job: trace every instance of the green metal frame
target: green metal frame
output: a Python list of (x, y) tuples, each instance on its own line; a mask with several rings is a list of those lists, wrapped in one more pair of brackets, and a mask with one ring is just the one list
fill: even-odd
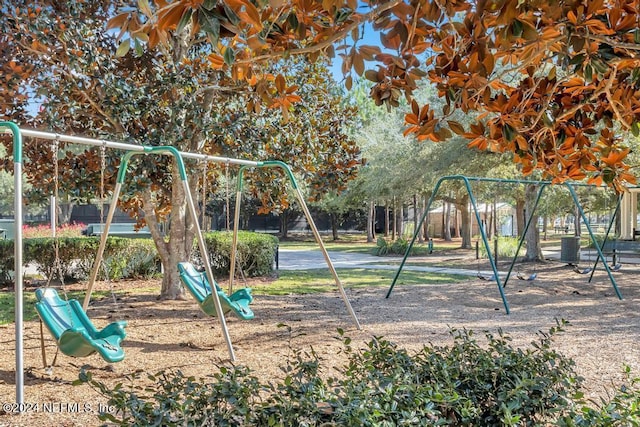
[[(490, 262), (493, 273), (505, 310), (506, 314), (510, 314), (510, 308), (504, 290), (514, 267), (520, 249), (522, 245), (544, 190), (553, 183), (549, 181), (542, 181), (472, 177), (461, 175), (443, 176), (437, 181), (432, 194), (428, 202), (419, 224), (423, 224), (428, 214), (432, 204), (443, 182), (461, 180), (464, 184), (471, 201), (477, 223), (481, 225), (481, 220), (471, 186), (469, 181), (520, 184), (534, 184), (540, 186), (534, 206), (531, 213), (526, 222), (525, 229), (519, 240), (518, 248), (507, 272), (504, 281), (501, 281), (491, 250), (486, 233), (483, 227), (479, 227), (482, 240)], [(586, 227), (592, 242), (598, 254), (597, 259), (601, 260), (618, 298), (623, 299), (615, 279), (596, 240), (588, 219), (577, 196), (574, 186), (584, 186), (580, 184), (565, 183)], [(415, 231), (387, 293), (385, 298), (389, 298), (403, 269), (407, 259), (420, 232), (420, 225)]]
[(16, 348), (15, 357), (16, 373), (15, 371), (16, 397), (15, 401), (21, 408), (24, 401), (24, 333), (23, 276), (22, 272), (23, 256), (23, 236), (22, 183), (23, 141), (20, 129), (15, 123), (6, 121), (0, 121), (0, 129), (5, 128), (12, 134), (13, 140), (14, 184), (14, 225), (15, 229), (14, 242), (14, 275), (15, 309), (14, 313), (15, 319), (15, 336)]
[[(600, 251), (604, 248), (610, 234), (612, 228), (619, 213), (622, 200), (622, 193), (618, 198), (614, 212), (609, 222), (608, 227), (606, 232), (602, 243), (600, 246)], [(589, 284), (592, 280), (599, 261), (601, 259), (597, 257), (592, 268), (589, 279)], [(605, 265), (607, 264), (605, 259), (605, 261), (603, 261)]]
[[(358, 330), (362, 328), (352, 307), (336, 270), (331, 260), (317, 228), (291, 169), (286, 163), (279, 161), (265, 161), (251, 167), (264, 168), (278, 168), (284, 171), (296, 195), (298, 201), (302, 209), (316, 241), (323, 255), (345, 305)], [(237, 181), (236, 204), (235, 209), (230, 268), (229, 285), (228, 293), (232, 293), (235, 275), (237, 242), (238, 238), (239, 217), (241, 204), (243, 185), (243, 179), (244, 173), (248, 166), (243, 166), (239, 169)]]

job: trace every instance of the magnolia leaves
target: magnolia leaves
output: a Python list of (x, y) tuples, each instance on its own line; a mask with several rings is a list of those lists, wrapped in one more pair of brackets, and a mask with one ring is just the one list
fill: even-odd
[[(212, 67), (251, 87), (257, 96), (247, 108), (256, 109), (261, 103), (285, 111), (298, 101), (295, 86), (286, 84), (287, 76), (269, 76), (259, 70), (266, 61), (296, 55), (305, 55), (313, 59), (338, 53), (342, 57), (346, 88), (353, 86), (353, 73), (375, 83), (370, 94), (378, 106), (399, 107), (403, 96), (412, 106), (406, 117), (406, 134), (413, 134), (420, 140), (444, 141), (455, 134), (468, 138), (472, 147), (512, 153), (525, 174), (540, 169), (553, 179), (588, 179), (617, 186), (633, 179), (624, 163), (625, 151), (617, 137), (606, 136), (603, 130), (635, 130), (640, 119), (640, 60), (637, 56), (640, 34), (636, 24), (640, 18), (640, 0), (628, 0), (622, 3), (597, 0), (586, 2), (530, 2), (519, 0), (454, 1), (419, 1), (289, 0), (184, 0), (148, 2), (139, 0), (139, 11), (116, 15), (109, 24), (131, 38), (153, 46), (166, 43), (173, 33), (206, 34), (211, 48), (202, 51)], [(428, 106), (418, 106), (412, 97), (419, 80), (427, 78), (447, 102), (444, 113), (436, 115)], [(367, 20), (380, 35), (380, 47), (361, 44), (361, 30)], [(476, 122), (467, 128), (448, 118), (455, 109), (474, 114)], [(125, 40), (118, 53), (123, 54), (129, 50)], [(582, 132), (574, 135), (573, 128)]]

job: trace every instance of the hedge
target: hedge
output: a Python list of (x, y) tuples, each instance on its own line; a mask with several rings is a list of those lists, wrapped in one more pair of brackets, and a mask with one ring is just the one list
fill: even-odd
[(382, 337), (375, 337), (365, 345), (354, 344), (338, 330), (344, 345), (341, 351), (348, 360), (341, 366), (328, 366), (312, 349), (308, 352), (292, 349), (292, 357), (280, 366), (286, 377), (268, 382), (259, 378), (248, 368), (241, 366), (219, 367), (219, 372), (205, 378), (187, 377), (179, 371), (161, 371), (144, 379), (139, 372), (112, 387), (93, 379), (90, 372), (82, 371), (74, 385), (87, 384), (104, 397), (115, 412), (97, 414), (100, 420), (116, 426), (295, 426), (554, 426), (565, 427), (636, 426), (640, 424), (640, 391), (638, 379), (627, 380), (612, 397), (596, 405), (585, 399), (582, 389), (583, 380), (575, 371), (575, 362), (552, 349), (553, 337), (564, 329), (566, 322), (562, 321), (525, 348), (513, 347), (510, 336), (486, 332), (481, 346), (472, 330), (452, 330), (453, 343), (448, 346), (426, 345), (414, 355)]
[[(236, 268), (240, 269), (245, 276), (252, 277), (267, 276), (273, 272), (273, 267), (279, 241), (275, 236), (266, 234), (244, 231), (238, 232), (237, 259), (237, 264)], [(215, 275), (219, 276), (228, 274), (230, 269), (230, 257), (232, 242), (232, 232), (211, 232), (205, 234), (205, 242), (210, 259), (211, 266)]]
[[(159, 272), (160, 261), (152, 239), (134, 239), (115, 237), (108, 237), (105, 252), (103, 265), (98, 278), (116, 280), (127, 278), (146, 278), (151, 277)], [(248, 232), (239, 232), (237, 255), (238, 266), (247, 277), (263, 276), (272, 273), (278, 241), (274, 236)], [(99, 245), (99, 237), (62, 237), (57, 239), (60, 264), (60, 268), (65, 281), (85, 280), (89, 276)], [(24, 265), (33, 264), (40, 274), (47, 278), (51, 277), (60, 278), (55, 263), (55, 238), (33, 238), (24, 240), (23, 259)], [(229, 271), (232, 233), (224, 232), (205, 233), (205, 240), (215, 275), (226, 275)], [(11, 284), (14, 266), (14, 248), (12, 240), (0, 240), (0, 284)], [(193, 252), (198, 258), (198, 250)]]

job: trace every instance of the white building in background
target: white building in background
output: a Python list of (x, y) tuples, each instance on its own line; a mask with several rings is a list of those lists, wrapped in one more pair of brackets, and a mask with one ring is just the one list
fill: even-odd
[(636, 237), (640, 236), (640, 228), (638, 225), (638, 193), (640, 193), (640, 187), (634, 187), (632, 188), (628, 188), (623, 194), (620, 207), (620, 240), (635, 240)]
[[(497, 231), (500, 236), (518, 236), (516, 216), (516, 209), (512, 206), (506, 203), (497, 203), (495, 207), (497, 215)], [(433, 209), (430, 212), (428, 221), (430, 234), (435, 237), (442, 237), (443, 233), (444, 220), (443, 216), (445, 210), (444, 205)], [(492, 222), (494, 205), (480, 203), (476, 205), (482, 226), (486, 227)], [(456, 228), (456, 224), (461, 224), (461, 212), (452, 205), (450, 211), (450, 224), (452, 228)], [(472, 205), (468, 205), (472, 223), (472, 236), (480, 234), (480, 228), (474, 211)]]

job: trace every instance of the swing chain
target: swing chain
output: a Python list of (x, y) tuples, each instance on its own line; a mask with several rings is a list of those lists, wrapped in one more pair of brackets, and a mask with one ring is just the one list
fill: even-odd
[(106, 141), (104, 141), (100, 148), (101, 163), (100, 180), (100, 223), (103, 224), (104, 222), (104, 197), (105, 199), (104, 193), (105, 181), (106, 159)]
[(66, 296), (66, 290), (64, 287), (64, 276), (60, 259), (60, 253), (59, 237), (57, 229), (58, 221), (59, 189), (59, 161), (58, 154), (60, 143), (59, 135), (57, 135), (52, 146), (52, 151), (54, 167), (54, 174), (53, 178), (54, 186), (54, 205), (52, 223), (53, 221), (53, 232), (52, 232), (54, 240), (54, 272), (49, 276), (48, 285), (50, 284), (54, 273), (58, 274), (62, 289)]
[(229, 162), (228, 158), (225, 164), (225, 185), (226, 207), (226, 227), (227, 233), (230, 229), (230, 203), (229, 180)]
[(202, 226), (204, 229), (206, 216), (207, 186), (208, 164), (208, 160), (207, 162), (206, 158), (203, 167), (203, 171), (202, 194), (202, 218), (201, 220)]
[[(101, 165), (100, 188), (100, 221), (101, 225), (104, 225), (104, 211), (105, 189), (105, 172), (107, 163), (106, 158), (106, 154), (107, 142), (102, 140), (102, 144), (100, 147)], [(113, 285), (113, 284), (109, 276), (109, 269), (103, 256), (100, 263), (107, 282), (108, 281), (113, 304), (117, 304), (117, 299)]]
[[(52, 236), (54, 240), (54, 265), (53, 270), (49, 275), (47, 282), (46, 287), (50, 287), (53, 275), (57, 273), (59, 278), (61, 287), (66, 301), (68, 302), (68, 297), (65, 286), (64, 279), (64, 275), (60, 259), (60, 255), (59, 238), (57, 230), (58, 216), (59, 180), (59, 163), (58, 154), (60, 143), (60, 136), (56, 134), (54, 141), (51, 145), (52, 157), (54, 165), (53, 184), (54, 182), (54, 196), (52, 214)], [(49, 366), (47, 363), (46, 351), (44, 343), (44, 337), (42, 319), (40, 319), (40, 332), (41, 354), (44, 367), (50, 375), (54, 366), (55, 366), (60, 347), (56, 345), (56, 351), (52, 362)], [(71, 309), (67, 303), (67, 309), (71, 317)]]

